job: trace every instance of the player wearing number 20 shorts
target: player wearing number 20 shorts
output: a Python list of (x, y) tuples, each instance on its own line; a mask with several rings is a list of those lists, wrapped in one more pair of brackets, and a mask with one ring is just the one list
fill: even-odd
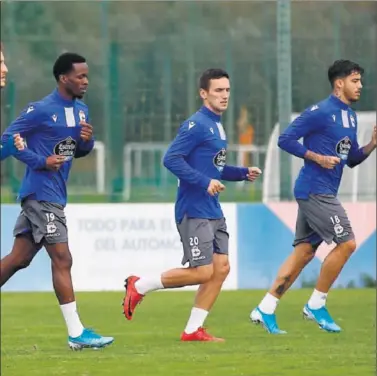
[(169, 147), (164, 158), (164, 164), (179, 180), (179, 184), (175, 210), (175, 217), (184, 252), (182, 263), (189, 264), (188, 268), (179, 268), (167, 271), (161, 275), (140, 277), (131, 276), (126, 279), (126, 295), (124, 301), (124, 313), (127, 319), (131, 319), (136, 306), (147, 292), (165, 288), (174, 288), (192, 285), (200, 285), (187, 325), (181, 336), (181, 341), (223, 341), (223, 339), (214, 337), (203, 328), (204, 321), (213, 305), (229, 272), (228, 247), (228, 235), (226, 223), (219, 201), (219, 194), (225, 187), (219, 180), (233, 181), (254, 180), (261, 171), (257, 168), (237, 167), (226, 165), (227, 141), (225, 131), (222, 125), (221, 114), (227, 109), (230, 92), (230, 83), (228, 74), (221, 69), (210, 69), (201, 74), (199, 94), (203, 100), (203, 107), (182, 124), (176, 137)]

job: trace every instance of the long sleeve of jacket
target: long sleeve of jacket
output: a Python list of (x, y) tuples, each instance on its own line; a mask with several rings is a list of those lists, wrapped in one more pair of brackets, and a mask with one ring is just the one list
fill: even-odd
[[(11, 139), (12, 139), (14, 135), (18, 133), (27, 141), (27, 137), (34, 132), (37, 131), (43, 120), (43, 112), (37, 107), (33, 105), (29, 105), (25, 110), (23, 110), (19, 117), (13, 122), (10, 125), (5, 131), (2, 137), (2, 141), (5, 145)], [(14, 153), (14, 157), (27, 165), (31, 168), (35, 170), (43, 169), (46, 165), (46, 158), (37, 154), (26, 147), (24, 150), (18, 151), (18, 150)]]
[(221, 175), (221, 179), (227, 181), (242, 181), (247, 179), (248, 169), (249, 168), (233, 166), (225, 165)]
[(88, 141), (79, 140), (75, 153), (75, 158), (81, 158), (86, 156), (93, 150), (95, 141), (94, 138), (93, 136), (92, 139)]
[(308, 150), (305, 146), (301, 144), (298, 140), (308, 135), (319, 128), (321, 123), (321, 114), (320, 110), (314, 109), (307, 109), (290, 124), (282, 133), (279, 137), (278, 142), (278, 146), (285, 151), (300, 158), (304, 158), (305, 155)]
[(363, 147), (360, 147), (357, 139), (357, 135), (356, 135), (354, 140), (352, 143), (349, 155), (347, 162), (347, 165), (351, 168), (355, 167), (361, 163), (366, 159), (367, 159), (368, 155), (363, 153)]
[(0, 146), (0, 157), (1, 161), (12, 155), (14, 155), (15, 152), (17, 152), (17, 149), (14, 144), (14, 141), (13, 136), (11, 139), (10, 137), (4, 145), (2, 143)]
[(197, 124), (191, 129), (189, 123), (185, 122), (181, 127), (176, 137), (170, 145), (163, 159), (163, 165), (179, 179), (193, 185), (196, 185), (204, 189), (208, 188), (211, 179), (191, 167), (187, 162), (187, 158), (192, 150), (194, 150), (203, 140), (203, 133), (200, 124)]

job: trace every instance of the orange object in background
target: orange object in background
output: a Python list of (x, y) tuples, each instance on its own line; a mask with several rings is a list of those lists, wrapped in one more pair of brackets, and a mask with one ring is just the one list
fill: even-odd
[[(240, 110), (240, 115), (237, 124), (239, 137), (238, 137), (240, 145), (252, 145), (254, 141), (254, 127), (250, 124), (249, 119), (249, 115), (247, 107), (243, 105)], [(251, 166), (251, 156), (249, 152), (244, 152), (242, 156), (242, 166)]]

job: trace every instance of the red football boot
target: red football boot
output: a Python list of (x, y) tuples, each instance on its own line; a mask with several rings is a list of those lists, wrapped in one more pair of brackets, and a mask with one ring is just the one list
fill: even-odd
[(216, 342), (224, 342), (226, 341), (222, 338), (218, 338), (213, 336), (208, 333), (207, 332), (205, 328), (200, 327), (199, 329), (198, 329), (194, 332), (190, 334), (183, 332), (181, 336), (181, 341), (197, 341)]
[(137, 305), (141, 303), (141, 302), (144, 297), (144, 295), (138, 293), (135, 287), (135, 284), (140, 278), (136, 276), (129, 276), (125, 281), (125, 290), (126, 288), (125, 296), (123, 302), (123, 309), (125, 317), (129, 320), (131, 320), (133, 316), (134, 311)]

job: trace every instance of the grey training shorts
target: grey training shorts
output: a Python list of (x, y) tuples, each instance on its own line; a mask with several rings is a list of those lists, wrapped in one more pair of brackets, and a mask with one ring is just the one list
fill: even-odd
[(31, 235), (35, 243), (38, 244), (42, 242), (42, 240), (49, 244), (64, 243), (68, 242), (68, 235), (66, 223), (66, 219), (63, 206), (47, 202), (27, 199), (21, 203), (22, 210), (17, 219), (13, 232), (14, 236), (23, 235)]
[(217, 219), (210, 219), (188, 218), (185, 216), (181, 223), (177, 224), (178, 231), (180, 235), (184, 253), (182, 261), (182, 266), (189, 262), (190, 267), (202, 266), (211, 264), (213, 260), (213, 253), (223, 254), (228, 255), (228, 250), (229, 236), (227, 229), (225, 218)]
[(354, 234), (349, 220), (344, 208), (335, 196), (325, 195), (310, 195), (307, 200), (299, 199), (297, 201), (299, 206), (296, 227), (295, 239), (293, 245), (295, 246), (301, 243), (310, 243), (314, 246), (319, 246), (324, 241), (329, 245), (333, 241), (337, 244), (345, 242), (354, 239)]

